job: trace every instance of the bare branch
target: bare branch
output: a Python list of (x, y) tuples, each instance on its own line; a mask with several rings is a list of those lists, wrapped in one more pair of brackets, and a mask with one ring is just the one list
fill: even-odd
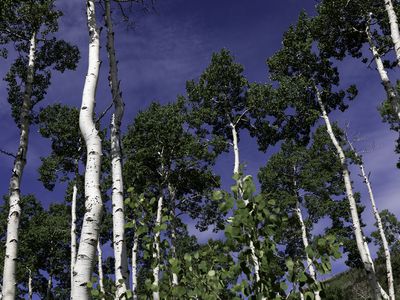
[(16, 155), (10, 152), (0, 149), (0, 153), (10, 156), (14, 158), (16, 158)]

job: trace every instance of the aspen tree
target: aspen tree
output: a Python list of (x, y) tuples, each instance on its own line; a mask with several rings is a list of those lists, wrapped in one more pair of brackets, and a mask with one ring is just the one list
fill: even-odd
[(74, 271), (74, 281), (71, 292), (71, 299), (91, 299), (87, 285), (91, 278), (95, 257), (103, 206), (100, 188), (100, 173), (102, 149), (100, 137), (93, 118), (95, 105), (95, 98), (100, 64), (99, 49), (100, 51), (99, 30), (96, 23), (95, 0), (89, 0), (86, 2), (87, 22), (89, 37), (89, 46), (88, 69), (85, 81), (82, 98), (82, 104), (79, 119), (79, 126), (86, 146), (87, 154), (85, 177), (85, 202), (86, 212), (83, 220), (81, 236)]

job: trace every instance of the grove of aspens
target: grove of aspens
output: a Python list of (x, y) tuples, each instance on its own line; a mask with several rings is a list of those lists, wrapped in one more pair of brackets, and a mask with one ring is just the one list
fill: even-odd
[[(385, 190), (385, 181), (400, 187), (400, 1), (396, 0), (206, 0), (202, 1), (160, 0), (0, 0), (0, 89), (2, 136), (0, 150), (1, 187), (0, 216), (0, 299), (74, 299), (154, 299), (232, 300), (245, 299), (400, 299), (400, 189)], [(164, 83), (182, 92), (157, 100)], [(204, 46), (217, 29), (221, 33), (213, 45), (241, 45), (237, 48)], [(150, 45), (158, 45), (153, 54), (137, 51), (151, 40)], [(173, 19), (183, 15), (187, 21), (170, 30)], [(374, 127), (380, 127), (379, 137), (389, 142), (376, 145)], [(151, 60), (164, 56), (163, 68), (155, 68)], [(262, 77), (250, 75), (255, 64), (264, 71)], [(266, 23), (265, 36), (250, 37), (246, 30), (259, 34)], [(271, 31), (276, 31), (271, 43), (261, 42)], [(68, 89), (81, 96), (78, 102), (69, 98)], [(159, 34), (147, 34), (146, 27), (155, 25)], [(257, 53), (273, 53), (258, 63)], [(368, 91), (369, 86), (377, 86), (379, 97)], [(242, 64), (240, 59), (245, 51), (250, 65)], [(360, 130), (357, 119), (368, 125), (368, 130)], [(183, 39), (173, 38), (182, 30), (187, 30)], [(146, 86), (146, 96), (138, 92), (138, 86)], [(356, 67), (363, 71), (363, 81), (355, 72)], [(382, 155), (382, 146), (391, 150)], [(206, 56), (207, 64), (198, 69)], [(77, 32), (86, 40), (76, 38)]]

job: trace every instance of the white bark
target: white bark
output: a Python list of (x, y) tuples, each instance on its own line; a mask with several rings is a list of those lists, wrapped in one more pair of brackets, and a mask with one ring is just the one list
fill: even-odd
[[(153, 285), (157, 287), (157, 290), (153, 292), (153, 300), (159, 300), (160, 298), (159, 289), (158, 291), (159, 285), (159, 278), (160, 260), (161, 256), (160, 249), (160, 230), (159, 230), (154, 234), (153, 251), (153, 257), (156, 262), (156, 264), (153, 270), (153, 276), (154, 280)], [(161, 224), (162, 217), (163, 201), (163, 196), (162, 195), (158, 198), (157, 211), (155, 225), (158, 229)]]
[[(236, 126), (232, 123), (230, 124), (232, 135), (233, 144), (234, 156), (234, 170), (233, 168), (234, 175), (239, 174), (240, 162), (239, 152), (238, 141), (238, 134), (236, 128)], [(255, 247), (253, 241), (251, 240), (249, 244), (249, 246), (251, 253), (251, 257), (254, 267), (254, 275), (257, 283), (258, 282), (260, 281), (260, 265), (258, 257), (257, 258)], [(239, 186), (239, 190), (240, 192), (241, 188), (242, 183), (240, 179), (237, 182)], [(248, 200), (244, 200), (245, 205), (249, 204), (248, 203)]]
[(77, 184), (76, 182), (77, 178), (75, 175), (75, 182), (73, 186), (73, 190), (71, 206), (71, 263), (70, 269), (71, 275), (70, 273), (71, 279), (71, 288), (73, 284), (74, 270), (76, 259), (77, 246), (76, 229), (76, 224), (77, 220), (76, 215), (76, 208), (77, 188)]
[(110, 0), (105, 0), (105, 18), (107, 30), (107, 50), (109, 61), (109, 82), (113, 99), (115, 110), (112, 116), (111, 125), (111, 148), (112, 180), (112, 202), (113, 224), (113, 245), (115, 261), (115, 269), (116, 295), (117, 299), (125, 299), (124, 295), (128, 286), (128, 268), (126, 248), (125, 237), (125, 220), (123, 194), (122, 159), (120, 140), (120, 127), (124, 111), (124, 105), (119, 87), (118, 72), (115, 50), (113, 26), (111, 16), (111, 9)]
[(133, 241), (132, 254), (132, 287), (133, 299), (136, 300), (137, 298), (137, 288), (138, 284), (137, 273), (137, 255), (138, 249), (139, 239), (137, 235), (136, 234)]
[(371, 287), (373, 291), (372, 295), (373, 299), (381, 299), (383, 298), (388, 299), (386, 293), (381, 288), (377, 280), (373, 262), (369, 254), (369, 247), (364, 241), (364, 236), (361, 227), (358, 213), (351, 182), (349, 171), (347, 166), (345, 154), (333, 131), (330, 120), (328, 116), (319, 91), (317, 87), (315, 87), (317, 98), (321, 111), (323, 119), (327, 128), (327, 132), (334, 146), (335, 147), (341, 163), (347, 198), (348, 198), (352, 220), (353, 230), (356, 240), (358, 250), (370, 283)]
[(398, 65), (400, 66), (400, 38), (399, 27), (397, 17), (394, 8), (392, 0), (384, 0), (385, 6), (386, 11), (389, 19), (390, 28), (392, 41), (394, 46), (395, 53), (397, 60)]
[[(302, 236), (302, 240), (304, 248), (305, 250), (309, 245), (306, 227), (303, 219), (299, 201), (298, 202), (298, 198), (296, 201), (296, 214), (299, 220), (301, 228)], [(306, 259), (310, 275), (313, 280), (316, 281), (316, 272), (314, 268), (313, 263), (309, 256), (308, 256), (307, 252), (305, 252), (306, 256)], [(315, 300), (320, 300), (321, 298), (319, 292), (320, 291), (314, 291)]]
[[(98, 239), (97, 246), (98, 262), (98, 266), (99, 284), (100, 292), (104, 295), (105, 295), (104, 282), (103, 266), (102, 263), (103, 262), (102, 257), (102, 251), (100, 242)], [(104, 296), (101, 298), (104, 299)]]
[(85, 202), (86, 212), (84, 216), (80, 241), (75, 267), (74, 280), (71, 293), (71, 299), (76, 300), (83, 300), (90, 299), (90, 294), (87, 288), (87, 283), (90, 282), (96, 253), (96, 247), (98, 238), (102, 212), (102, 203), (100, 187), (101, 158), (102, 150), (101, 141), (93, 119), (95, 103), (95, 97), (100, 64), (99, 49), (100, 49), (99, 38), (99, 30), (96, 25), (95, 4), (95, 0), (87, 0), (87, 10), (89, 37), (89, 63), (83, 93), (79, 121), (80, 129), (86, 145), (87, 151), (87, 158), (85, 176)]
[[(175, 218), (176, 218), (175, 213), (175, 192), (173, 188), (169, 183), (168, 185), (168, 189), (170, 198), (171, 208), (171, 212), (172, 220), (170, 221), (171, 239), (171, 255), (173, 259), (176, 259), (176, 237)], [(176, 287), (179, 283), (178, 276), (177, 274), (173, 272), (172, 275), (172, 285)]]
[(28, 299), (31, 300), (32, 300), (33, 296), (32, 278), (32, 273), (30, 269), (28, 268), (27, 267), (28, 275)]
[(11, 300), (15, 299), (16, 293), (16, 268), (18, 244), (18, 231), (21, 212), (20, 201), (20, 186), (24, 168), (26, 164), (26, 159), (28, 148), (30, 121), (30, 115), (32, 107), (31, 100), (32, 88), (34, 73), (36, 42), (36, 33), (33, 33), (30, 40), (29, 56), (27, 70), (27, 78), (25, 84), (25, 88), (20, 118), (20, 137), (18, 151), (15, 159), (12, 173), (9, 184), (9, 202), (10, 206), (7, 223), (6, 247), (3, 274), (3, 300)]
[(392, 84), (390, 80), (380, 55), (373, 41), (370, 30), (369, 26), (367, 26), (366, 31), (371, 53), (373, 54), (374, 59), (380, 78), (388, 97), (389, 102), (398, 119), (400, 120), (400, 97), (396, 89)]
[(51, 292), (53, 284), (53, 282), (52, 278), (53, 278), (51, 274), (49, 274), (49, 276), (47, 284), (47, 290), (46, 295), (47, 299), (51, 299)]
[[(377, 208), (376, 203), (371, 184), (369, 177), (366, 173), (362, 160), (359, 166), (364, 183), (366, 184), (373, 212), (377, 225), (379, 234), (382, 241), (382, 244), (384, 251), (386, 267), (386, 273), (388, 285), (389, 297), (390, 300), (395, 300), (395, 292), (394, 287), (393, 274), (391, 260), (391, 256), (388, 243), (386, 237), (379, 212)], [(355, 154), (357, 158), (361, 159), (361, 158), (356, 151), (354, 147), (348, 138), (347, 139), (348, 143), (350, 147)]]

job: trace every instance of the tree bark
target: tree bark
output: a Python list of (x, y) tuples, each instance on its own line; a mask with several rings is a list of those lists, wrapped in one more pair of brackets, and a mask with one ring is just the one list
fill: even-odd
[(32, 273), (30, 269), (28, 268), (27, 267), (28, 273), (28, 299), (31, 300), (32, 300), (33, 296), (32, 278)]
[(126, 248), (125, 237), (125, 221), (123, 193), (122, 160), (120, 138), (120, 127), (124, 111), (124, 103), (119, 88), (118, 71), (115, 51), (113, 25), (111, 15), (111, 9), (110, 0), (105, 0), (105, 18), (107, 30), (107, 50), (109, 61), (109, 83), (115, 110), (112, 116), (111, 123), (111, 152), (112, 174), (112, 201), (113, 223), (113, 237), (115, 264), (116, 295), (117, 299), (126, 299), (124, 295), (129, 285), (128, 280), (128, 268)]
[(137, 273), (137, 255), (138, 249), (139, 239), (137, 235), (136, 234), (133, 241), (132, 254), (132, 287), (133, 299), (136, 300), (137, 298), (137, 288), (138, 284)]
[(347, 141), (351, 149), (355, 154), (358, 159), (360, 159), (360, 163), (359, 166), (364, 183), (366, 184), (373, 212), (376, 222), (382, 243), (384, 251), (386, 267), (386, 273), (388, 285), (389, 297), (390, 300), (395, 300), (395, 292), (394, 287), (393, 274), (391, 260), (391, 256), (388, 243), (386, 237), (383, 227), (381, 218), (378, 210), (376, 204), (370, 180), (368, 175), (366, 174), (364, 166), (360, 156), (356, 151), (353, 145), (347, 137)]
[(346, 161), (346, 158), (343, 150), (333, 131), (330, 120), (328, 116), (319, 91), (317, 87), (315, 87), (317, 98), (321, 111), (323, 119), (327, 128), (327, 132), (336, 150), (340, 160), (345, 185), (346, 193), (349, 203), (351, 216), (352, 218), (353, 230), (356, 240), (358, 250), (370, 283), (371, 287), (373, 291), (372, 296), (373, 299), (380, 299), (384, 298), (387, 299), (387, 296), (378, 283), (376, 276), (373, 262), (368, 253), (369, 249), (368, 245), (365, 243), (365, 239), (361, 227), (358, 213), (351, 182), (350, 175)]
[(371, 52), (373, 55), (377, 70), (381, 79), (382, 84), (387, 94), (388, 99), (391, 106), (397, 118), (400, 120), (400, 97), (396, 89), (392, 84), (390, 80), (378, 50), (375, 45), (372, 38), (369, 25), (366, 27), (366, 33)]
[(98, 266), (99, 284), (100, 292), (101, 292), (103, 296), (101, 298), (104, 300), (105, 291), (104, 286), (104, 279), (103, 268), (102, 261), (103, 263), (102, 256), (102, 251), (100, 242), (98, 239), (97, 246), (98, 262)]
[(83, 300), (90, 299), (90, 294), (87, 288), (87, 284), (91, 278), (96, 251), (97, 242), (99, 235), (99, 228), (101, 220), (103, 203), (102, 205), (100, 186), (101, 158), (102, 150), (101, 141), (93, 119), (95, 103), (95, 97), (100, 64), (99, 49), (100, 49), (99, 36), (99, 30), (96, 25), (95, 4), (95, 0), (87, 0), (87, 12), (89, 36), (89, 63), (83, 93), (79, 121), (80, 129), (84, 139), (87, 149), (87, 158), (85, 176), (85, 202), (86, 212), (84, 216), (80, 241), (75, 267), (74, 280), (72, 288), (71, 299), (76, 300)]
[[(168, 185), (168, 189), (170, 197), (171, 209), (172, 220), (170, 221), (171, 239), (171, 255), (173, 259), (176, 259), (176, 237), (175, 218), (176, 218), (175, 213), (175, 192), (171, 185), (169, 183)], [(173, 272), (172, 275), (172, 285), (176, 287), (179, 283), (178, 276), (177, 274)]]
[[(233, 144), (234, 156), (234, 170), (233, 168), (234, 175), (238, 175), (240, 170), (240, 159), (239, 155), (238, 138), (238, 134), (236, 128), (236, 126), (232, 123), (230, 124), (232, 135)], [(261, 281), (260, 280), (260, 265), (258, 257), (257, 258), (255, 247), (253, 241), (250, 241), (249, 246), (251, 253), (251, 258), (253, 262), (254, 268), (254, 273), (256, 281), (257, 282)], [(242, 183), (240, 178), (239, 180), (238, 178), (237, 183), (239, 186), (239, 192), (241, 189)], [(249, 204), (248, 203), (248, 200), (244, 200), (245, 205)], [(242, 195), (239, 196), (242, 197)]]
[(52, 299), (51, 297), (51, 293), (53, 282), (53, 278), (52, 274), (49, 274), (49, 276), (47, 284), (46, 299), (48, 300)]
[(73, 186), (73, 190), (71, 206), (71, 264), (70, 268), (71, 284), (71, 288), (73, 285), (74, 270), (76, 259), (77, 246), (76, 229), (76, 224), (77, 220), (76, 215), (76, 208), (77, 188), (77, 176), (75, 176), (75, 182)]
[(158, 300), (160, 299), (159, 288), (159, 274), (161, 253), (160, 250), (160, 233), (159, 226), (160, 228), (162, 218), (163, 200), (163, 196), (161, 195), (158, 200), (155, 227), (159, 228), (156, 233), (155, 231), (153, 246), (153, 257), (156, 262), (156, 264), (153, 270), (153, 276), (154, 280), (153, 285), (158, 288), (157, 289), (157, 290), (153, 292), (153, 300)]
[(397, 18), (392, 1), (393, 0), (384, 0), (385, 6), (386, 11), (389, 19), (390, 28), (392, 41), (394, 46), (395, 54), (397, 59), (397, 63), (400, 67), (400, 36), (398, 22)]
[(31, 37), (30, 42), (29, 54), (27, 70), (27, 74), (20, 118), (20, 137), (18, 151), (15, 160), (9, 184), (9, 205), (10, 205), (7, 223), (6, 245), (3, 274), (3, 300), (11, 300), (15, 299), (16, 293), (16, 263), (18, 258), (17, 254), (18, 246), (18, 234), (21, 211), (20, 202), (20, 186), (24, 168), (26, 164), (26, 160), (28, 148), (30, 123), (30, 116), (32, 108), (31, 98), (35, 64), (36, 38), (36, 33), (34, 32)]

